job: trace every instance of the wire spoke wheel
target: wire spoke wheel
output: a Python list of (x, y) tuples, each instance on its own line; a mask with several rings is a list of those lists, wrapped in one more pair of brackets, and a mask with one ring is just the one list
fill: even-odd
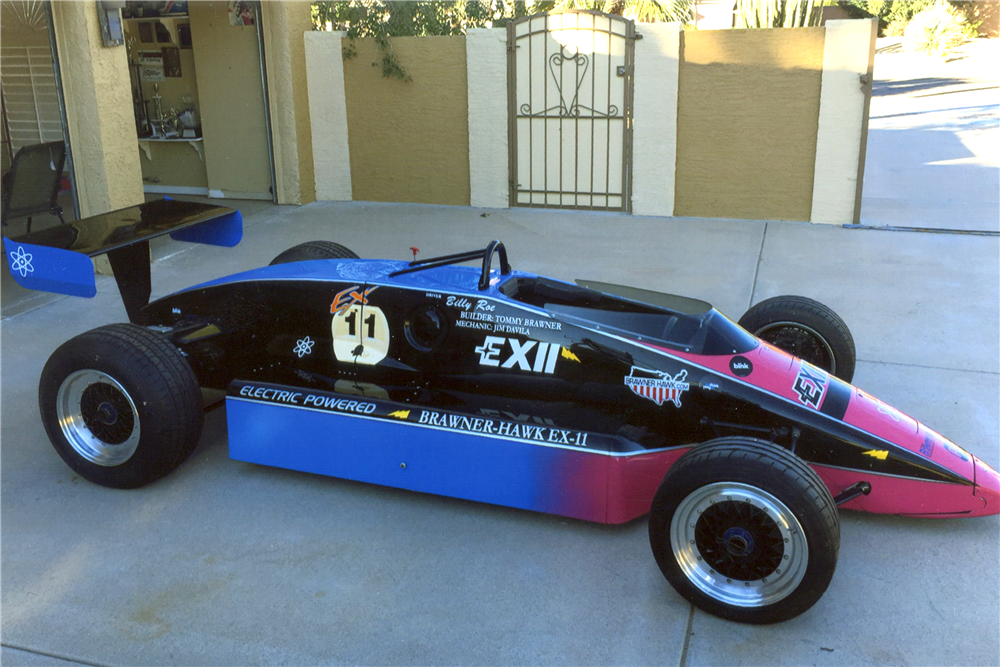
[(105, 373), (91, 369), (83, 369), (70, 374), (60, 385), (56, 399), (56, 411), (59, 425), (70, 446), (83, 458), (101, 466), (116, 466), (128, 460), (135, 452), (140, 440), (140, 426), (138, 412), (132, 399), (119, 382)]
[(649, 518), (650, 544), (657, 564), (666, 579), (680, 595), (706, 612), (730, 620), (747, 623), (772, 623), (787, 620), (807, 611), (825, 593), (835, 571), (839, 549), (840, 529), (836, 506), (824, 483), (807, 463), (790, 452), (766, 441), (733, 435), (699, 444), (680, 457), (668, 471), (654, 497)]
[(781, 349), (822, 369), (833, 375), (837, 375), (837, 367), (836, 358), (830, 344), (815, 330), (801, 323), (783, 321), (770, 324), (755, 332), (757, 336)]
[(808, 562), (808, 546), (801, 526), (790, 509), (770, 493), (746, 484), (720, 482), (703, 487), (690, 494), (682, 501), (673, 517), (670, 530), (673, 553), (685, 575), (702, 592), (727, 604), (743, 607), (754, 607), (775, 603), (793, 592), (804, 577)]
[(751, 307), (739, 320), (739, 325), (759, 338), (847, 382), (852, 381), (856, 363), (856, 351), (853, 338), (845, 322), (831, 309), (821, 303), (805, 297), (788, 295), (770, 298)]

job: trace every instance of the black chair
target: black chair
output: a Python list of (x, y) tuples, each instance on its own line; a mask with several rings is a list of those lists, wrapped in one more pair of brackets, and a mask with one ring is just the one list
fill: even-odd
[(7, 227), (9, 218), (28, 216), (26, 233), (30, 233), (32, 216), (41, 213), (49, 213), (58, 217), (61, 223), (65, 224), (62, 208), (57, 204), (65, 160), (65, 145), (63, 141), (59, 141), (20, 147), (14, 158), (9, 172), (2, 177), (2, 224)]

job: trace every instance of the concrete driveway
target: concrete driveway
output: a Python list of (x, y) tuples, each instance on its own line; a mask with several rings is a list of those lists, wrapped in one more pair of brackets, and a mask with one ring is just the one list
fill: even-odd
[(1000, 233), (1000, 65), (1000, 39), (967, 40), (948, 60), (894, 50), (899, 38), (878, 39), (881, 52), (876, 54), (861, 219), (862, 224), (877, 226), (900, 226)]
[[(240, 463), (228, 459), (224, 407), (209, 411), (201, 443), (189, 461), (164, 479), (143, 489), (117, 492), (82, 481), (58, 458), (40, 425), (35, 395), (39, 373), (50, 352), (72, 335), (126, 317), (112, 279), (100, 276), (96, 299), (61, 298), (2, 320), (0, 538), (2, 542), (2, 660), (4, 664), (267, 664), (490, 665), (494, 664), (653, 665), (1000, 665), (1000, 520), (918, 520), (843, 512), (839, 568), (830, 589), (811, 611), (780, 626), (752, 627), (725, 622), (693, 609), (662, 579), (648, 547), (645, 518), (622, 526), (606, 526)], [(777, 222), (652, 218), (520, 209), (493, 211), (430, 206), (317, 203), (299, 208), (266, 208), (248, 216), (244, 242), (232, 250), (168, 243), (153, 268), (153, 296), (266, 262), (291, 244), (318, 238), (339, 241), (364, 256), (408, 259), (413, 245), (424, 257), (480, 247), (492, 237), (505, 240), (514, 267), (564, 279), (587, 278), (673, 292), (709, 300), (734, 318), (762, 298), (792, 292), (826, 301), (851, 325), (858, 347), (857, 385), (942, 432), (994, 467), (1000, 466), (1000, 248), (996, 237), (894, 233)]]

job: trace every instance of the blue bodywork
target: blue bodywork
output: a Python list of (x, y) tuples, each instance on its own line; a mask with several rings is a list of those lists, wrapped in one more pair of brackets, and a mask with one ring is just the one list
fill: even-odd
[[(157, 220), (155, 225), (141, 221), (141, 213), (135, 214), (137, 218), (114, 218), (120, 211), (77, 221), (68, 225), (41, 230), (17, 239), (3, 238), (4, 248), (11, 274), (17, 283), (27, 289), (91, 298), (96, 295), (96, 282), (91, 257), (107, 253), (112, 254), (161, 235), (169, 234), (175, 240), (228, 247), (233, 247), (241, 241), (243, 232), (242, 217), (239, 211), (222, 207), (209, 207), (207, 216), (215, 216), (197, 222), (181, 221), (184, 226), (172, 225), (170, 220)], [(104, 239), (92, 232), (93, 228), (101, 229)], [(94, 219), (111, 220), (109, 222), (90, 224)], [(140, 210), (144, 205), (123, 211)]]
[(5, 237), (3, 241), (11, 275), (20, 286), (29, 289), (89, 298), (96, 295), (96, 285), (93, 264), (89, 256), (74, 251), (19, 242)]
[(514, 271), (502, 277), (498, 271), (492, 271), (491, 288), (481, 291), (477, 288), (481, 271), (473, 267), (450, 265), (427, 270), (390, 277), (391, 273), (407, 268), (410, 262), (389, 260), (347, 260), (329, 259), (296, 262), (258, 268), (230, 275), (187, 288), (183, 292), (240, 282), (275, 280), (340, 281), (366, 283), (391, 284), (402, 288), (419, 289), (430, 291), (462, 292), (469, 296), (498, 297), (497, 285), (511, 277), (536, 277), (535, 274)]

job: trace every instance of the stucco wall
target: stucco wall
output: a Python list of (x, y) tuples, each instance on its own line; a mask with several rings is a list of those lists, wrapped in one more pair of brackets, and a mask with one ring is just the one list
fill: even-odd
[[(636, 214), (757, 219), (820, 220), (827, 213), (840, 215), (854, 204), (854, 194), (845, 185), (856, 184), (862, 117), (857, 71), (870, 52), (859, 36), (870, 24), (866, 21), (831, 23), (834, 36), (826, 40), (826, 29), (690, 31), (682, 34), (676, 24), (644, 24), (638, 27), (635, 62), (632, 210)], [(472, 30), (466, 38), (396, 38), (391, 41), (401, 63), (413, 76), (412, 83), (381, 77), (380, 54), (370, 40), (355, 41), (356, 56), (340, 62), (329, 33), (308, 34), (310, 86), (318, 187), (327, 188), (323, 197), (351, 182), (351, 199), (503, 207), (509, 204), (505, 40), (500, 30)], [(338, 123), (340, 104), (346, 105), (346, 131)], [(350, 178), (334, 175), (349, 160)]]
[(350, 201), (352, 196), (350, 166), (350, 155), (342, 57), (342, 40), (344, 32), (313, 31), (305, 34), (306, 68), (308, 89), (316, 196), (317, 200)]
[(824, 47), (824, 28), (802, 28), (778, 30), (744, 30), (688, 31), (683, 34), (679, 78), (677, 170), (674, 212), (681, 216), (721, 217), (810, 221)]
[(506, 208), (509, 201), (507, 80), (506, 29), (469, 29), (466, 36), (466, 49), (468, 92), (468, 126), (469, 146), (470, 202), (472, 206), (488, 208)]
[(310, 3), (297, 0), (284, 2), (271, 0), (262, 2), (262, 10), (273, 142), (277, 196), (278, 203), (305, 204), (315, 200), (315, 182), (312, 150), (304, 35), (312, 29)]
[(351, 176), (353, 199), (358, 200), (460, 205), (470, 205), (469, 168), (469, 139), (465, 37), (413, 37), (392, 39), (392, 46), (400, 61), (413, 79), (407, 82), (381, 76), (380, 55), (373, 40), (354, 40), (357, 55), (343, 62), (350, 146)]
[(75, 177), (81, 218), (141, 203), (144, 199), (127, 58), (125, 47), (103, 47), (95, 2), (56, 2), (51, 5), (67, 114), (67, 121), (75, 166)]
[(201, 119), (204, 138), (205, 167), (208, 187), (213, 196), (240, 198), (248, 197), (270, 199), (271, 179), (262, 77), (260, 71), (257, 33), (255, 26), (230, 26), (226, 2), (191, 2), (189, 9), (194, 60), (200, 104), (197, 110)]
[(636, 30), (644, 36), (635, 45), (635, 64), (633, 110), (633, 155), (632, 211), (637, 215), (673, 216), (676, 166), (679, 51), (681, 27), (679, 23), (666, 24), (640, 24)]

